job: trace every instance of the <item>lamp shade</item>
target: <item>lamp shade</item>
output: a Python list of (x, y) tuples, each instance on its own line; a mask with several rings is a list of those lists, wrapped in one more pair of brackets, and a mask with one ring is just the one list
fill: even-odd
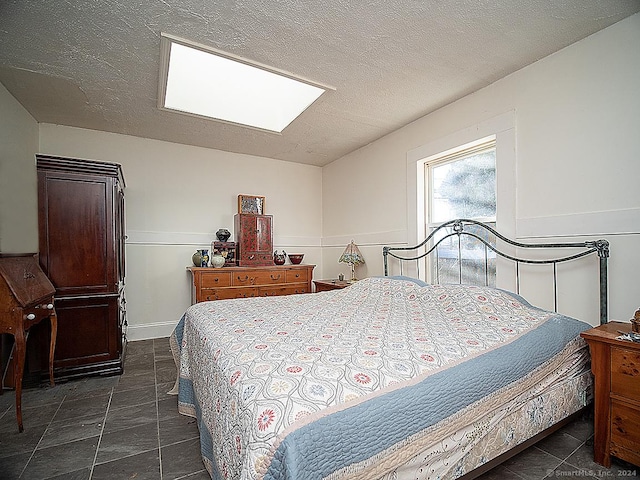
[(339, 263), (344, 263), (352, 265), (364, 264), (365, 262), (363, 257), (359, 249), (356, 244), (352, 240), (346, 247), (344, 251), (339, 259)]

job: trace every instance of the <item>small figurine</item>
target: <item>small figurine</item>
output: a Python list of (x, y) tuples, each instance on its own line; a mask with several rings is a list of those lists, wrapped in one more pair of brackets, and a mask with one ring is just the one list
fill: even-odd
[(635, 313), (633, 318), (631, 320), (632, 327), (632, 331), (640, 334), (640, 307)]

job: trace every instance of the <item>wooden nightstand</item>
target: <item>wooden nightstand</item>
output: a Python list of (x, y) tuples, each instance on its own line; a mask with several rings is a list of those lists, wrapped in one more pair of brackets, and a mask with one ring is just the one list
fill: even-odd
[(594, 445), (594, 461), (606, 467), (611, 467), (611, 455), (640, 466), (640, 343), (615, 339), (620, 335), (619, 331), (624, 332), (631, 331), (631, 323), (611, 322), (583, 332), (581, 336), (588, 342), (591, 353), (591, 369), (595, 378)]
[(342, 281), (335, 279), (331, 279), (329, 280), (314, 280), (313, 282), (315, 285), (315, 291), (318, 292), (327, 291), (331, 290), (342, 289), (352, 284), (347, 281)]

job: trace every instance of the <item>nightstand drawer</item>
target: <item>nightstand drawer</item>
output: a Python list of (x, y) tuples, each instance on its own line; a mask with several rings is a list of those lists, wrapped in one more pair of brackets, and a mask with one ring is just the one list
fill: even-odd
[(640, 351), (635, 351), (612, 346), (611, 351), (611, 393), (629, 398), (640, 399)]
[[(611, 442), (617, 446), (632, 452), (637, 450), (638, 445), (640, 445), (640, 409), (616, 400), (612, 399), (611, 406)], [(616, 452), (612, 449), (612, 453), (616, 456)], [(640, 455), (639, 451), (636, 455)]]

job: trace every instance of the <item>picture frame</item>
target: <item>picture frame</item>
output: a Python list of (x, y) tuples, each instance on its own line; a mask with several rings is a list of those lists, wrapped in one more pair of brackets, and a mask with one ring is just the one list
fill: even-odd
[(243, 214), (257, 214), (261, 215), (265, 213), (265, 198), (264, 196), (242, 195), (238, 195), (238, 213)]

